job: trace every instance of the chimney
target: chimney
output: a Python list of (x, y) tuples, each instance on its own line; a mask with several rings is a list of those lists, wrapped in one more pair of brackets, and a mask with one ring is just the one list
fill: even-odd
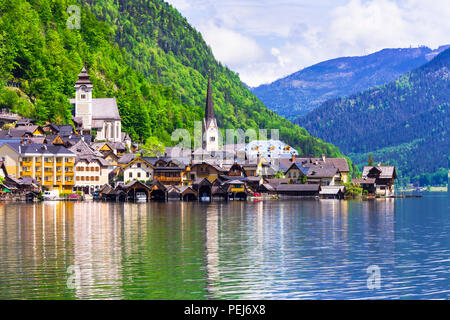
[(326, 160), (325, 154), (322, 154), (322, 161), (325, 162)]
[(295, 153), (292, 153), (292, 157), (291, 162), (294, 163), (295, 163), (296, 159), (295, 157)]

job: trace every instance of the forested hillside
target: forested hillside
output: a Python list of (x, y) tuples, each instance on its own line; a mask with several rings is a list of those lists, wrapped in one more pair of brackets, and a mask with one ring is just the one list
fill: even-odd
[[(281, 139), (297, 148), (300, 153), (333, 156), (342, 155), (337, 148), (309, 135), (305, 130), (278, 116), (263, 105), (240, 80), (238, 76), (215, 60), (211, 50), (201, 37), (173, 7), (160, 0), (125, 1), (103, 0), (94, 1), (36, 0), (0, 1), (0, 107), (5, 107), (24, 115), (35, 118), (41, 122), (71, 123), (71, 105), (66, 101), (74, 95), (73, 85), (83, 65), (87, 68), (94, 86), (94, 97), (117, 97), (123, 128), (134, 140), (145, 141), (150, 138), (171, 145), (170, 135), (175, 128), (193, 129), (193, 122), (203, 118), (208, 73), (212, 75), (213, 95), (218, 123), (221, 128), (279, 128)], [(66, 11), (70, 4), (78, 4), (81, 9), (81, 29), (69, 29), (66, 24), (69, 15)], [(19, 83), (18, 87), (9, 86), (10, 82)]]
[[(425, 65), (390, 83), (346, 98), (329, 100), (303, 118), (298, 118), (298, 123), (306, 127), (311, 133), (339, 146), (343, 151), (347, 153), (359, 164), (366, 162), (368, 155), (373, 152), (375, 161), (394, 164), (398, 166), (402, 176), (407, 177), (414, 181), (432, 181), (437, 184), (447, 180), (447, 163), (450, 147), (449, 129), (450, 125), (450, 49), (447, 49)], [(438, 176), (434, 175), (437, 171), (441, 172)]]
[(446, 45), (434, 50), (426, 47), (412, 48), (386, 49), (364, 56), (346, 57), (337, 58), (319, 63), (301, 70), (267, 85), (262, 85), (251, 90), (268, 108), (289, 119), (304, 115), (329, 99), (348, 96), (373, 87), (379, 86), (394, 80), (429, 61), (436, 55), (450, 46)]

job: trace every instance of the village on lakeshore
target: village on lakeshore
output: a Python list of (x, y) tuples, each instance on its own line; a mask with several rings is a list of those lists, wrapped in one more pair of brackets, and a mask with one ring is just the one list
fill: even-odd
[(214, 111), (211, 82), (208, 81), (205, 115), (202, 124), (202, 146), (192, 150), (175, 147), (166, 147), (163, 154), (147, 157), (138, 146), (122, 129), (121, 119), (115, 98), (92, 98), (94, 88), (84, 67), (75, 84), (75, 98), (69, 100), (73, 106), (73, 125), (58, 125), (49, 123), (42, 126), (36, 125), (32, 119), (23, 118), (6, 110), (0, 111), (0, 183), (0, 200), (73, 200), (88, 199), (118, 201), (180, 200), (185, 201), (239, 200), (254, 199), (303, 198), (322, 198), (343, 199), (351, 195), (369, 198), (395, 196), (394, 182), (397, 177), (395, 166), (383, 165), (364, 166), (361, 178), (352, 179), (346, 158), (331, 158), (324, 156), (299, 155), (294, 148), (279, 140), (254, 140), (247, 143), (219, 145), (220, 134)]

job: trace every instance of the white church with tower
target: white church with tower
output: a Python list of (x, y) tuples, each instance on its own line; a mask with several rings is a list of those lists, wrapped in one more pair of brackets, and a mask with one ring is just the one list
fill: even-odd
[(89, 134), (94, 131), (96, 132), (96, 136), (95, 140), (100, 141), (117, 142), (121, 142), (122, 138), (121, 124), (121, 120), (117, 105), (116, 98), (92, 98), (93, 85), (85, 68), (83, 68), (74, 87), (75, 89), (75, 99), (70, 99), (70, 103), (72, 103), (74, 107), (74, 120), (82, 129), (82, 134)]
[(208, 81), (207, 95), (206, 102), (205, 116), (202, 123), (202, 148), (208, 152), (219, 151), (219, 140), (220, 136), (216, 118), (215, 118), (213, 102), (212, 95), (211, 80), (209, 76)]

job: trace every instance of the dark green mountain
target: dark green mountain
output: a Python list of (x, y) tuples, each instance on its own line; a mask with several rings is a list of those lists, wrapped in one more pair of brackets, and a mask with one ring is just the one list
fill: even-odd
[(390, 83), (349, 97), (329, 100), (304, 117), (297, 118), (298, 123), (304, 126), (313, 134), (340, 147), (344, 152), (348, 153), (357, 164), (365, 163), (370, 152), (376, 161), (397, 165), (401, 175), (416, 181), (440, 183), (447, 180), (447, 160), (450, 148), (449, 128), (450, 124), (450, 49), (447, 49), (428, 63)]
[(299, 71), (267, 85), (262, 85), (251, 90), (270, 109), (281, 115), (291, 119), (304, 115), (329, 99), (348, 96), (389, 82), (426, 63), (450, 46), (443, 46), (436, 50), (432, 50), (426, 47), (398, 49), (385, 49), (366, 56), (350, 57), (344, 57), (325, 61)]
[[(41, 122), (52, 121), (59, 123), (71, 123), (71, 107), (66, 100), (74, 95), (73, 85), (83, 65), (87, 68), (95, 87), (94, 97), (117, 97), (124, 130), (136, 141), (158, 140), (170, 146), (170, 135), (175, 128), (193, 129), (193, 121), (203, 119), (208, 74), (212, 75), (213, 95), (218, 123), (221, 128), (280, 128), (280, 138), (299, 149), (299, 153), (335, 156), (342, 155), (337, 148), (309, 135), (306, 130), (295, 125), (271, 111), (240, 81), (238, 75), (217, 62), (201, 35), (170, 5), (160, 0), (123, 1), (111, 0), (86, 1), (44, 0), (6, 0), (0, 2), (0, 106), (37, 119)], [(69, 29), (66, 24), (69, 17), (67, 7), (76, 3), (81, 9), (81, 29)], [(19, 83), (19, 88), (8, 87), (9, 82)]]

